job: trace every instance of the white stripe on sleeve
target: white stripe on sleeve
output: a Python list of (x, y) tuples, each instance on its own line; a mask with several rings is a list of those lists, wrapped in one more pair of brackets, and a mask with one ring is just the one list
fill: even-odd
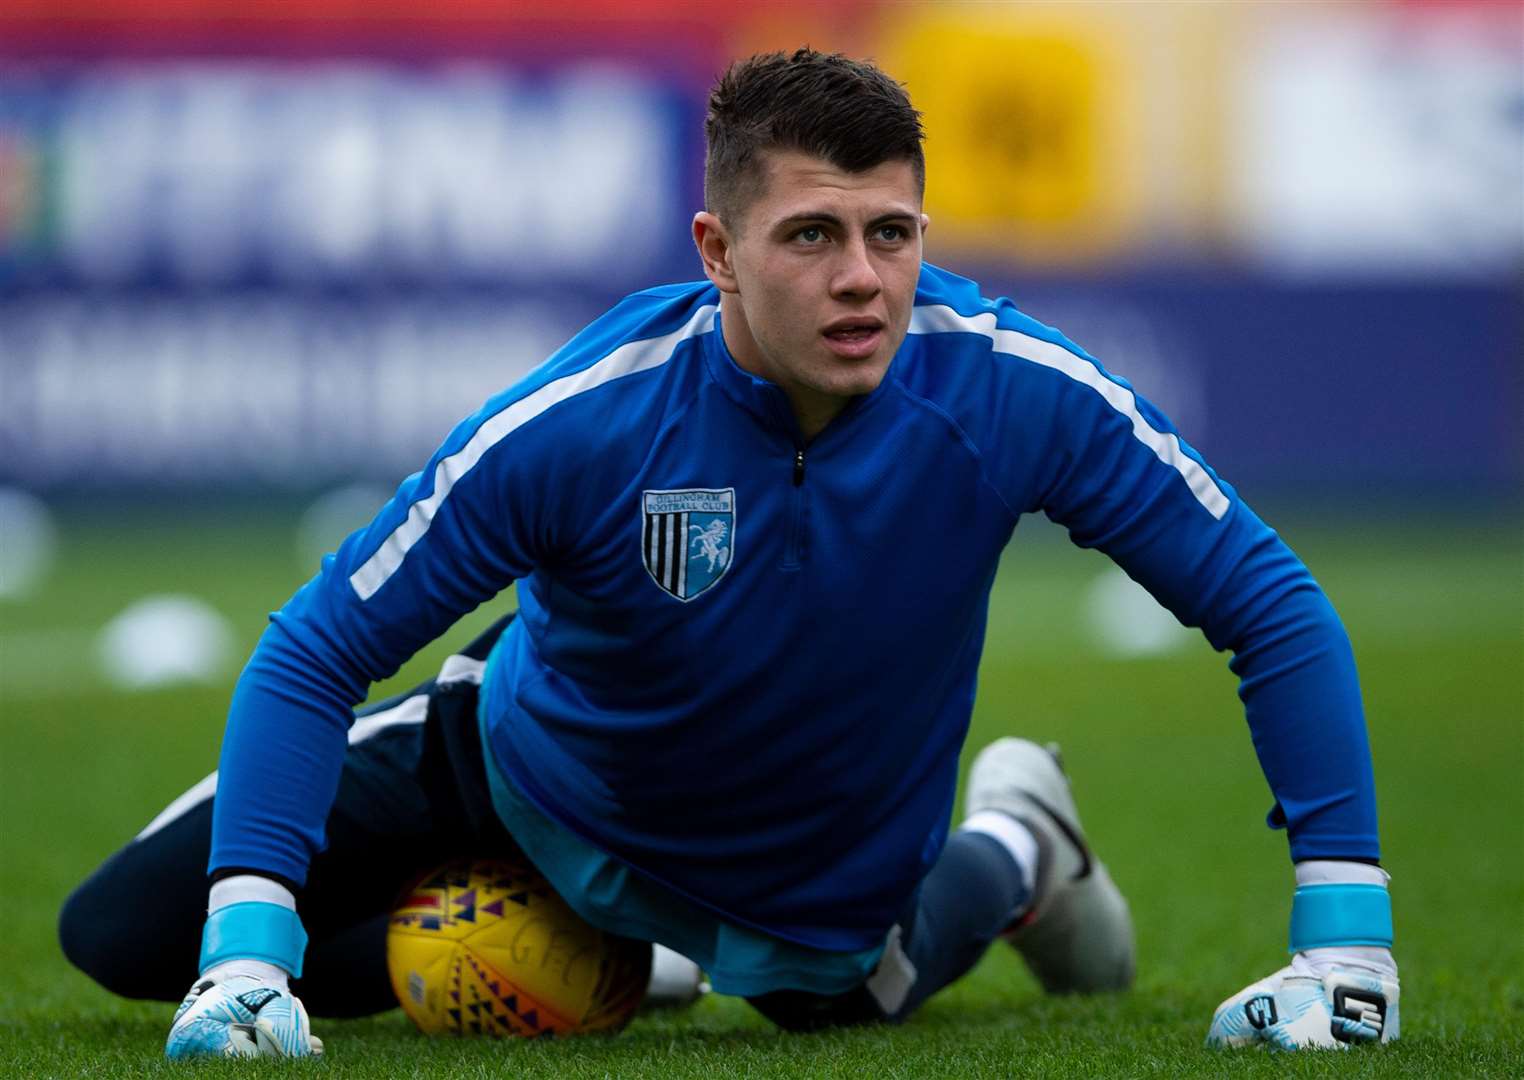
[(427, 533), (434, 517), (455, 484), (499, 441), (556, 404), (623, 376), (662, 365), (682, 341), (711, 331), (717, 305), (704, 305), (681, 328), (660, 337), (627, 342), (586, 369), (548, 383), (486, 420), (461, 450), (441, 460), (436, 467), (432, 493), (411, 506), (405, 519), (386, 539), (375, 553), (350, 576), (349, 581), (358, 597), (365, 602), (397, 571), (409, 550)]
[(1159, 460), (1179, 473), (1195, 498), (1216, 519), (1221, 519), (1231, 505), (1229, 499), (1200, 464), (1184, 452), (1176, 435), (1158, 431), (1139, 413), (1134, 392), (1106, 377), (1094, 364), (1056, 344), (1017, 331), (999, 328), (993, 311), (965, 317), (946, 305), (925, 305), (914, 308), (909, 333), (917, 334), (958, 332), (978, 334), (991, 340), (995, 351), (1024, 359), (1055, 370), (1099, 393), (1111, 407), (1129, 419), (1134, 437), (1150, 449)]

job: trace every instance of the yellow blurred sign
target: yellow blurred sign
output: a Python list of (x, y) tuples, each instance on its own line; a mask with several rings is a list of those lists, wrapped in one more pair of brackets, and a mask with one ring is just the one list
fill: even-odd
[(888, 25), (882, 59), (886, 68), (905, 83), (926, 121), (928, 166), (927, 211), (932, 215), (934, 247), (945, 244), (1038, 261), (1083, 261), (1113, 253), (1140, 228), (1143, 168), (1129, 144), (1138, 125), (1132, 121), (1139, 95), (1124, 27), (1093, 5), (1053, 7), (958, 6), (914, 7)]

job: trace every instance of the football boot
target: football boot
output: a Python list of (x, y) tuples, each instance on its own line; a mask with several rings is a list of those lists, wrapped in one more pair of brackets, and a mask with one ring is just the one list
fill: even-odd
[(967, 815), (994, 809), (1019, 820), (1033, 833), (1039, 852), (1032, 902), (1001, 936), (1017, 950), (1048, 993), (1087, 993), (1123, 990), (1131, 985), (1135, 971), (1135, 942), (1128, 905), (1106, 869), (1088, 845), (1056, 744), (1044, 747), (1030, 741), (1007, 737), (992, 742), (977, 755), (970, 773), (965, 803)]
[(698, 965), (686, 956), (658, 943), (652, 946), (653, 951), (651, 969), (647, 990), (641, 1004), (641, 1010), (687, 1007), (711, 990)]

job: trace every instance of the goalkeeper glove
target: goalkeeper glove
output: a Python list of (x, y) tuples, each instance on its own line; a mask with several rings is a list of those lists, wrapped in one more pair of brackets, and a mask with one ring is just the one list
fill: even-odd
[(1228, 999), (1215, 1011), (1206, 1044), (1215, 1047), (1262, 1044), (1281, 1049), (1308, 1047), (1343, 1048), (1355, 1043), (1388, 1042), (1399, 1037), (1399, 984), (1396, 964), (1391, 955), (1392, 928), (1385, 872), (1376, 867), (1350, 862), (1318, 861), (1297, 864), (1298, 889), (1293, 904), (1291, 935), (1292, 963)]
[(284, 970), (256, 961), (233, 961), (213, 968), (192, 986), (175, 1014), (165, 1049), (166, 1057), (173, 1059), (212, 1056), (237, 1057), (298, 1057), (323, 1053), (322, 1041), (311, 1034), (305, 1007), (289, 990)]
[(213, 885), (201, 954), (201, 974), (176, 1011), (166, 1043), (166, 1057), (173, 1059), (213, 1056), (255, 1056), (298, 1057), (323, 1053), (322, 1041), (311, 1035), (307, 1012), (288, 987), (288, 975), (299, 975), (306, 939), (290, 892), (278, 883), (252, 874), (227, 878)]

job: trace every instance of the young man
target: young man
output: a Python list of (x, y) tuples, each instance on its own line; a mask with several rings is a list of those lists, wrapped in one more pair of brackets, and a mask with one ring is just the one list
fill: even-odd
[[(1131, 984), (1134, 952), (1127, 905), (1088, 846), (1056, 755), (1014, 738), (986, 747), (973, 766), (963, 827), (946, 834), (996, 563), (1021, 514), (1044, 511), (1083, 545), (1100, 547), (1219, 649), (1231, 649), (1256, 746), (1297, 864), (1290, 966), (1227, 1001), (1212, 1022), (1211, 1041), (1335, 1046), (1396, 1036), (1398, 989), (1366, 738), (1351, 650), (1336, 616), (1302, 564), (1150, 406), (1062, 336), (922, 259), (924, 167), (919, 119), (901, 87), (868, 65), (804, 50), (742, 60), (720, 80), (709, 103), (706, 202), (692, 229), (708, 282), (660, 287), (628, 298), (455, 430), (427, 466), (274, 617), (234, 692), (217, 785), (174, 806), (71, 896), (61, 922), (65, 950), (84, 969), (122, 993), (169, 998), (200, 970), (168, 1036), (169, 1056), (234, 1052), (233, 1025), (260, 1033), (251, 1047), (295, 1056), (316, 1050), (298, 994), (321, 1013), (354, 1014), (390, 1006), (380, 943), (386, 909), (400, 884), (455, 850), (517, 843), (584, 918), (611, 931), (663, 943), (699, 961), (719, 991), (743, 995), (787, 1028), (902, 1018), (1006, 935), (1049, 991), (1106, 991)], [(380, 705), (350, 728), (368, 686), (516, 579), (520, 609), (417, 694)], [(119, 938), (128, 911), (138, 940)], [(210, 845), (210, 903), (201, 871)]]

